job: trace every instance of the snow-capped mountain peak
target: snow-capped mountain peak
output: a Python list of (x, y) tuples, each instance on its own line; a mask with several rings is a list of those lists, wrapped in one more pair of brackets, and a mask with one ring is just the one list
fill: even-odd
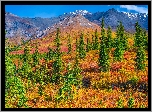
[[(126, 31), (130, 32), (134, 32), (135, 30), (135, 23), (138, 21), (142, 28), (148, 30), (148, 14), (144, 13), (137, 13), (123, 12), (119, 12), (113, 8), (114, 9), (109, 9), (108, 11), (104, 12), (99, 12), (91, 13), (86, 10), (78, 10), (65, 13), (62, 15), (57, 16), (59, 17), (45, 18), (40, 18), (42, 17), (36, 18), (29, 18), (15, 17), (17, 16), (11, 13), (5, 12), (5, 25), (7, 33), (6, 35), (7, 37), (11, 37), (16, 36), (16, 34), (20, 36), (30, 37), (32, 37), (28, 35), (37, 35), (37, 37), (42, 37), (48, 33), (45, 32), (53, 31), (51, 30), (55, 29), (56, 24), (64, 28), (65, 27), (70, 26), (70, 28), (77, 25), (78, 26), (84, 26), (90, 28), (94, 26), (92, 23), (94, 23), (99, 26), (101, 25), (101, 21), (103, 17), (105, 20), (105, 27), (110, 26), (113, 28), (111, 29), (116, 29), (118, 24), (118, 21), (121, 21), (123, 24)], [(37, 30), (38, 28), (38, 32)]]
[(148, 16), (148, 14), (146, 13), (135, 13), (123, 12), (122, 10), (122, 13), (126, 14), (130, 19), (134, 19), (138, 17), (142, 18), (141, 17), (147, 18)]
[(70, 12), (70, 14), (76, 15), (77, 14), (84, 15), (89, 14), (93, 14), (91, 13), (86, 10), (77, 10), (73, 12)]

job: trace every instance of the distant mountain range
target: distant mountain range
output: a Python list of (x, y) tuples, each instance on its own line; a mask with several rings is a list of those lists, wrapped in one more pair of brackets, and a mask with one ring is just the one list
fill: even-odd
[(31, 18), (20, 17), (11, 13), (7, 12), (5, 14), (5, 23), (6, 37), (19, 37), (17, 36), (23, 37), (32, 38), (30, 37), (40, 38), (46, 35), (51, 32), (55, 31), (57, 27), (60, 27), (61, 29), (74, 28), (86, 27), (89, 28), (99, 28), (101, 25), (101, 21), (103, 17), (105, 21), (105, 27), (111, 26), (113, 30), (115, 30), (118, 24), (118, 21), (122, 21), (123, 24), (126, 31), (130, 32), (134, 32), (135, 30), (135, 22), (138, 22), (140, 26), (144, 29), (148, 30), (148, 14), (144, 13), (133, 13), (123, 12), (119, 12), (113, 8), (105, 12), (101, 12), (91, 13), (85, 10), (77, 10), (74, 12), (64, 13), (64, 14), (57, 17), (47, 18), (43, 18), (39, 17)]

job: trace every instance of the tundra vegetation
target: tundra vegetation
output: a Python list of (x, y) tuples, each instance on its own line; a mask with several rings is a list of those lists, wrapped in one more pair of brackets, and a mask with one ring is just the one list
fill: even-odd
[[(83, 31), (75, 38), (72, 37), (71, 34), (66, 35), (64, 42), (60, 34), (62, 33), (58, 27), (54, 40), (50, 42), (48, 47), (44, 42), (46, 38), (41, 39), (41, 41), (33, 40), (33, 43), (28, 42), (22, 43), (20, 47), (13, 47), (9, 44), (7, 39), (4, 41), (8, 44), (5, 47), (5, 107), (8, 108), (148, 108), (148, 36), (146, 32), (142, 29), (138, 23), (136, 23), (136, 30), (135, 34), (130, 35), (126, 32), (125, 32), (123, 24), (119, 21), (115, 35), (110, 26), (105, 30), (104, 23), (104, 19), (102, 19), (101, 27), (101, 31), (96, 30), (95, 28), (93, 32), (90, 31), (91, 36), (87, 36)], [(42, 53), (40, 50), (40, 45), (47, 46), (47, 51)], [(63, 52), (63, 48), (67, 48), (67, 50)], [(18, 53), (13, 53), (14, 51), (18, 51)], [(23, 53), (20, 53), (22, 49)], [(52, 38), (54, 37), (47, 37)]]

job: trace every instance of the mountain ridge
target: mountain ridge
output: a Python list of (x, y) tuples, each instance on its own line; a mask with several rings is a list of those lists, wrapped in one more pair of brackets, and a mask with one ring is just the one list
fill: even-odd
[[(123, 12), (119, 12), (113, 8), (107, 11), (103, 12), (98, 12), (100, 11), (93, 13), (89, 12), (86, 10), (77, 10), (73, 12), (65, 13), (57, 17), (45, 18), (38, 17), (32, 18), (20, 17), (14, 14), (7, 12), (5, 14), (5, 23), (6, 37), (23, 36), (23, 37), (32, 38), (30, 37), (40, 38), (45, 36), (51, 32), (57, 27), (54, 26), (60, 26), (59, 24), (63, 23), (65, 24), (73, 24), (69, 22), (71, 20), (77, 16), (81, 17), (78, 21), (82, 19), (83, 21), (79, 22), (84, 26), (86, 25), (87, 27), (91, 26), (88, 24), (94, 24), (99, 25), (95, 28), (100, 27), (102, 18), (104, 18), (105, 22), (105, 25), (106, 29), (109, 25), (111, 26), (113, 30), (115, 30), (118, 24), (118, 21), (122, 21), (123, 24), (126, 31), (130, 32), (134, 32), (135, 30), (135, 22), (139, 22), (142, 28), (148, 30), (148, 14), (142, 13), (137, 13), (139, 14), (133, 13)], [(70, 20), (66, 23), (66, 19), (67, 21), (69, 17), (70, 18)], [(78, 24), (79, 23), (75, 22), (75, 26), (77, 26), (76, 24)], [(65, 25), (61, 25), (61, 27), (63, 26), (67, 26)]]

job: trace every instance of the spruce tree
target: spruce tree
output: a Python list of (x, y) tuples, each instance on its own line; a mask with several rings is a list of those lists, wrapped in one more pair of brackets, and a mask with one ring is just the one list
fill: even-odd
[(18, 71), (20, 71), (19, 74), (21, 74), (22, 77), (27, 78), (29, 77), (27, 76), (31, 77), (32, 71), (32, 67), (30, 63), (29, 63), (31, 58), (30, 57), (29, 50), (29, 46), (25, 46), (24, 51), (23, 58), (22, 56), (23, 60), (23, 65), (22, 63), (21, 69), (20, 67)]
[(38, 46), (36, 44), (36, 49), (33, 55), (32, 54), (33, 58), (33, 65), (35, 66), (39, 64), (39, 57)]
[(136, 65), (138, 70), (145, 70), (145, 63), (146, 57), (145, 52), (143, 46), (141, 46), (137, 48), (137, 52), (136, 61)]
[(63, 86), (59, 89), (58, 94), (56, 98), (57, 101), (61, 101), (61, 99), (67, 100), (68, 99), (72, 99), (73, 97), (72, 85), (77, 86), (75, 87), (80, 87), (82, 79), (82, 76), (80, 74), (81, 70), (79, 66), (78, 55), (77, 51), (76, 53), (75, 62), (73, 67), (72, 67), (70, 62), (67, 67), (67, 72), (65, 76), (63, 76), (64, 79)]
[(143, 30), (142, 33), (142, 38), (143, 42), (142, 40), (143, 44), (142, 46), (143, 46), (145, 50), (148, 50), (148, 37), (146, 33), (146, 30)]
[(95, 39), (94, 46), (94, 50), (98, 50), (98, 39), (97, 28), (95, 31)]
[(136, 65), (138, 70), (145, 70), (145, 65), (146, 55), (144, 49), (145, 51), (146, 45), (145, 47), (146, 42), (146, 40), (148, 44), (148, 41), (146, 39), (146, 32), (142, 31), (142, 30), (139, 24), (138, 25), (138, 21), (135, 25), (136, 29), (135, 36), (135, 41), (134, 46), (136, 47), (137, 51), (136, 61)]
[(123, 46), (124, 50), (127, 50), (128, 48), (128, 44), (127, 37), (127, 33), (124, 33), (124, 37), (122, 41), (123, 42)]
[(60, 41), (59, 28), (57, 28), (57, 32), (55, 41), (56, 49), (55, 48), (56, 55), (55, 59), (53, 63), (53, 73), (51, 81), (57, 83), (55, 84), (59, 83), (61, 76), (61, 72), (63, 68), (62, 66), (62, 62), (60, 50), (60, 44), (61, 46)]
[(110, 65), (109, 59), (108, 50), (105, 43), (102, 43), (100, 48), (99, 57), (99, 65), (101, 69), (100, 70), (105, 72), (109, 70), (109, 63)]
[(94, 48), (95, 43), (94, 45), (95, 41), (94, 35), (92, 35), (92, 41), (91, 46), (91, 50), (96, 50), (94, 49), (95, 47)]
[(79, 42), (79, 56), (81, 59), (85, 57), (86, 56), (86, 52), (84, 46), (85, 48), (84, 40), (84, 36), (81, 32), (81, 34)]
[(86, 52), (89, 52), (91, 49), (91, 44), (89, 38), (87, 38), (87, 43), (86, 48)]
[(139, 47), (143, 45), (142, 32), (141, 26), (137, 23), (139, 22), (136, 22), (135, 25), (136, 33), (135, 31), (135, 36), (134, 45), (135, 47)]
[(123, 52), (122, 42), (121, 44), (120, 39), (117, 40), (116, 48), (114, 52), (114, 60), (117, 61), (121, 61), (123, 59), (123, 55), (124, 51)]
[(45, 58), (47, 61), (48, 63), (48, 61), (53, 59), (54, 58), (54, 54), (53, 50), (49, 47), (48, 48), (48, 52), (46, 53), (46, 57)]
[(82, 77), (82, 75), (80, 74), (82, 71), (80, 67), (79, 66), (79, 62), (78, 57), (79, 59), (78, 53), (76, 53), (75, 61), (73, 71), (74, 78), (75, 76), (77, 80), (75, 81), (79, 83), (76, 84), (76, 86), (81, 85)]
[(80, 67), (79, 66), (78, 53), (76, 53), (75, 61), (74, 66), (74, 70), (73, 68), (75, 76), (79, 75), (81, 71)]
[(99, 61), (100, 70), (105, 72), (109, 70), (109, 66), (110, 62), (109, 61), (109, 57), (108, 50), (106, 45), (105, 34), (104, 23), (104, 19), (102, 19), (101, 29), (102, 27), (101, 34), (101, 40), (100, 47), (99, 58), (98, 62)]
[(71, 45), (71, 39), (69, 34), (68, 37), (68, 53), (71, 53), (72, 48)]
[(121, 61), (123, 58), (124, 49), (124, 45), (122, 41), (124, 41), (122, 39), (124, 38), (122, 37), (124, 34), (122, 23), (120, 21), (120, 23), (117, 27), (116, 36), (117, 34), (116, 45), (115, 44), (116, 48), (114, 52), (114, 60), (117, 61)]
[(104, 23), (104, 19), (102, 17), (101, 30), (101, 36), (100, 40), (101, 40), (103, 44), (105, 40), (105, 32)]
[(30, 57), (29, 56), (29, 50), (30, 52), (29, 47), (30, 46), (25, 46), (24, 48), (23, 61), (28, 63)]
[(111, 28), (112, 27), (108, 26), (107, 35), (107, 47), (109, 52), (112, 47), (112, 33)]
[(119, 23), (119, 28), (118, 32), (119, 32), (117, 36), (118, 36), (119, 39), (120, 37), (120, 41), (122, 44), (123, 50), (126, 50), (127, 46), (127, 42), (124, 30), (124, 25), (123, 27), (122, 22)]

